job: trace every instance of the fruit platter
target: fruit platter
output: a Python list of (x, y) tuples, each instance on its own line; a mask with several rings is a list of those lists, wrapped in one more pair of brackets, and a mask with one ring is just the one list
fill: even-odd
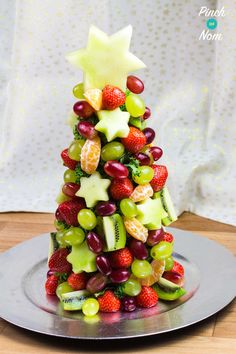
[(146, 67), (144, 63), (128, 51), (132, 30), (129, 26), (109, 37), (97, 28), (91, 25), (86, 49), (81, 49), (68, 55), (68, 60), (83, 70), (84, 80), (73, 88), (73, 93), (76, 99), (69, 122), (73, 132), (73, 140), (68, 147), (62, 151), (61, 158), (66, 169), (64, 173), (64, 181), (56, 200), (58, 204), (55, 214), (55, 224), (56, 232), (51, 233), (48, 263), (49, 268), (45, 285), (46, 295), (57, 296), (65, 311), (81, 311), (86, 316), (93, 316), (100, 312), (134, 311), (138, 308), (149, 308), (155, 306), (159, 300), (174, 301), (187, 293), (184, 287), (184, 267), (172, 257), (174, 241), (174, 236), (164, 228), (177, 219), (166, 183), (168, 172), (166, 166), (158, 163), (163, 153), (162, 149), (154, 144), (155, 131), (146, 124), (152, 113), (140, 96), (144, 91), (144, 81), (128, 72)]
[[(42, 333), (59, 336), (84, 339), (109, 339), (141, 336), (161, 333), (184, 327), (208, 317), (226, 305), (234, 296), (235, 287), (231, 286), (223, 296), (218, 283), (214, 282), (211, 274), (218, 274), (218, 280), (232, 279), (234, 261), (231, 254), (221, 246), (193, 234), (168, 227), (177, 218), (167, 185), (168, 168), (160, 162), (163, 152), (161, 147), (156, 145), (156, 132), (146, 124), (151, 116), (151, 109), (145, 105), (142, 95), (145, 90), (144, 82), (131, 72), (145, 68), (144, 63), (129, 51), (132, 29), (131, 25), (110, 36), (94, 26), (90, 26), (87, 47), (67, 55), (67, 60), (83, 70), (83, 82), (76, 84), (73, 90), (75, 100), (68, 122), (72, 132), (73, 139), (61, 153), (62, 162), (65, 168), (62, 184), (56, 199), (57, 205), (54, 224), (55, 231), (35, 238), (13, 248), (1, 256), (2, 271), (0, 279), (5, 285), (1, 295), (0, 315), (5, 319), (22, 327)], [(7, 266), (8, 258), (15, 259), (20, 274), (13, 287), (9, 282), (13, 268)], [(222, 272), (215, 260), (218, 256), (226, 264), (227, 273)], [(8, 297), (17, 296), (17, 302), (9, 307)]]

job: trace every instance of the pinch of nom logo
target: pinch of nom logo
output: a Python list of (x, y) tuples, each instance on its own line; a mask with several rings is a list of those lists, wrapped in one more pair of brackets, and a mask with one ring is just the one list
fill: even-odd
[(218, 20), (215, 18), (225, 17), (225, 10), (224, 6), (220, 9), (212, 10), (206, 7), (207, 6), (202, 6), (200, 9), (198, 16), (204, 16), (206, 20), (205, 25), (206, 25), (206, 29), (204, 29), (201, 33), (199, 37), (199, 40), (220, 40), (224, 39), (222, 33), (219, 32), (215, 33), (211, 31), (213, 31), (217, 28), (218, 24)]

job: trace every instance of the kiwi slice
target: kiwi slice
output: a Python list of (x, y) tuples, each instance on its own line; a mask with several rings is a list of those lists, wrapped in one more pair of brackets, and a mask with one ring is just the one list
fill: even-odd
[(177, 216), (174, 208), (173, 203), (171, 199), (170, 194), (166, 186), (161, 191), (154, 194), (154, 198), (156, 198), (160, 197), (163, 208), (167, 214), (167, 216), (163, 218), (162, 219), (162, 223), (164, 226), (168, 226), (169, 225), (173, 222), (177, 220)]
[(52, 232), (51, 234), (50, 232), (49, 250), (48, 255), (48, 262), (50, 258), (54, 252), (58, 249), (59, 249), (59, 245), (56, 239), (56, 232)]
[(119, 214), (114, 214), (110, 216), (103, 217), (103, 227), (105, 238), (106, 245), (104, 249), (104, 252), (117, 250), (125, 247), (126, 241), (126, 232), (122, 218)]
[(89, 296), (89, 292), (86, 290), (78, 290), (80, 291), (76, 291), (62, 294), (61, 296), (61, 300), (63, 305), (64, 310), (73, 311), (81, 310), (82, 308), (82, 306), (85, 301)]
[(158, 282), (153, 285), (153, 288), (158, 295), (159, 299), (165, 300), (168, 301), (173, 301), (178, 299), (182, 296), (186, 294), (186, 290), (184, 288), (180, 287), (172, 282), (166, 279), (161, 277)]
[(129, 124), (138, 128), (138, 129), (142, 129), (142, 122), (141, 118), (130, 117), (129, 122)]
[(172, 292), (177, 290), (181, 287), (176, 284), (162, 277), (160, 277), (158, 281), (158, 284), (162, 287), (167, 291), (168, 291)]

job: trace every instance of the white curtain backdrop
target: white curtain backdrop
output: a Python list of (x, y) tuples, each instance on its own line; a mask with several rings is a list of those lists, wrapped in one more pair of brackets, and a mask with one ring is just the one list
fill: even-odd
[[(160, 162), (167, 165), (169, 172), (168, 184), (178, 214), (185, 210), (213, 219), (236, 225), (236, 133), (236, 1), (159, 0), (30, 0), (0, 0), (0, 49), (1, 53), (0, 70), (0, 101), (1, 105), (0, 126), (0, 211), (34, 211), (53, 212), (56, 207), (55, 198), (62, 183), (63, 168), (60, 158), (60, 151), (68, 146), (73, 137), (65, 121), (75, 100), (71, 90), (82, 78), (82, 74), (65, 60), (65, 54), (86, 45), (89, 24), (94, 24), (111, 34), (129, 23), (133, 25), (133, 38), (131, 50), (146, 63), (147, 69), (136, 74), (144, 80), (146, 88), (143, 96), (153, 112), (150, 124), (157, 132), (156, 143), (164, 149), (164, 155)], [(199, 35), (206, 27), (206, 18), (198, 15), (201, 5), (212, 9), (225, 7), (226, 16), (218, 19), (217, 31), (223, 34), (222, 41), (199, 40)]]

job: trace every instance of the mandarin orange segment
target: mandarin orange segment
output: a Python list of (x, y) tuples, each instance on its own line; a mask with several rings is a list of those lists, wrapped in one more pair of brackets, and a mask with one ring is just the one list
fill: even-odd
[(140, 282), (142, 286), (151, 286), (158, 281), (164, 272), (165, 270), (165, 260), (154, 260), (151, 262), (152, 270), (152, 274), (149, 276), (143, 279), (140, 279)]
[(143, 226), (142, 223), (135, 218), (125, 218), (124, 220), (124, 224), (127, 232), (133, 237), (138, 240), (142, 241), (143, 243), (146, 242), (148, 235), (148, 229)]
[(84, 96), (90, 105), (97, 111), (101, 110), (102, 106), (102, 92), (101, 90), (96, 88), (91, 88), (93, 89), (88, 89), (84, 94)]
[(99, 137), (95, 137), (94, 139), (87, 139), (83, 147), (82, 146), (81, 157), (81, 166), (82, 170), (89, 174), (91, 174), (95, 172), (99, 163), (101, 150), (101, 141)]
[(139, 185), (135, 188), (130, 197), (130, 199), (134, 201), (135, 202), (139, 202), (144, 200), (148, 198), (153, 196), (153, 190), (150, 184), (148, 182), (147, 184), (141, 185)]

